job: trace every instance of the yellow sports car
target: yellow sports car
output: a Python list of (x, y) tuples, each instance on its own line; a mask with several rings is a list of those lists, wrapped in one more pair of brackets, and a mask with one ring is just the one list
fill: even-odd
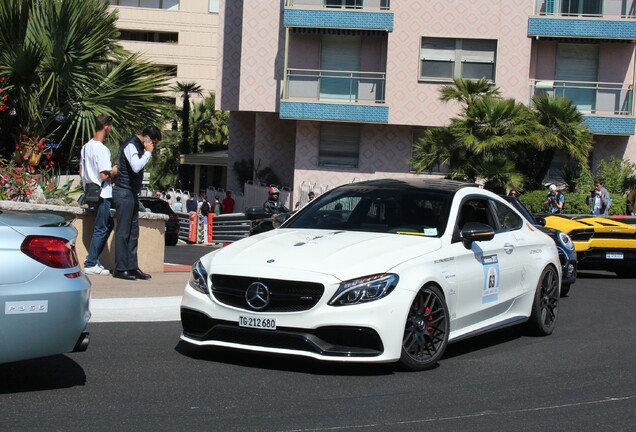
[(607, 218), (601, 217), (569, 217), (557, 215), (545, 216), (546, 222), (545, 226), (565, 232), (571, 237), (576, 251), (579, 270), (603, 270), (615, 272), (621, 277), (636, 277), (636, 226), (631, 225)]

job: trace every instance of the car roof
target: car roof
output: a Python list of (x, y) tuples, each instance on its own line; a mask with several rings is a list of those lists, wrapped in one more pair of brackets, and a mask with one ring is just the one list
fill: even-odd
[(403, 190), (414, 189), (426, 189), (443, 191), (453, 193), (465, 187), (479, 187), (476, 184), (452, 180), (435, 178), (411, 178), (407, 179), (383, 179), (363, 181), (340, 186), (340, 188), (354, 188), (365, 187), (383, 189)]

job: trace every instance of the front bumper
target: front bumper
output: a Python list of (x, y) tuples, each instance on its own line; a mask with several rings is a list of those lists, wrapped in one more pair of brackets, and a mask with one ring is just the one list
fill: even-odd
[[(181, 340), (200, 346), (214, 346), (255, 351), (304, 356), (327, 361), (393, 362), (399, 360), (406, 316), (413, 293), (397, 289), (381, 300), (359, 305), (334, 307), (326, 304), (329, 299), (327, 294), (310, 310), (299, 312), (253, 312), (222, 304), (210, 296), (202, 294), (186, 285), (181, 307), (181, 318), (183, 329)], [(276, 330), (268, 330), (239, 327), (238, 316), (247, 316), (276, 319)]]
[[(578, 261), (578, 268), (584, 270), (603, 270), (610, 271), (634, 269), (636, 265), (636, 249), (613, 249), (600, 248), (596, 249), (591, 249), (577, 253)], [(616, 258), (621, 255), (623, 258)]]

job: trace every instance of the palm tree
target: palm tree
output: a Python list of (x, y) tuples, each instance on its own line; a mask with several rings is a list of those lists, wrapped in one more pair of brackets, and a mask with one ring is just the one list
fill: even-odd
[(546, 94), (541, 94), (532, 98), (536, 118), (539, 124), (539, 135), (534, 149), (529, 149), (525, 163), (527, 167), (528, 177), (532, 183), (531, 186), (539, 186), (546, 175), (557, 151), (562, 151), (568, 154), (571, 159), (581, 167), (587, 166), (589, 154), (592, 148), (593, 139), (592, 135), (583, 123), (584, 119), (582, 115), (569, 99), (559, 97), (555, 98)]
[(536, 131), (536, 121), (532, 112), (522, 104), (517, 103), (511, 99), (501, 99), (489, 95), (479, 98), (474, 98), (459, 117), (452, 119), (448, 127), (428, 129), (423, 138), (416, 144), (412, 163), (419, 172), (438, 161), (450, 167), (448, 177), (459, 180), (470, 181), (481, 179), (487, 188), (503, 192), (507, 188), (519, 188), (524, 177), (514, 163), (516, 154), (519, 149), (532, 144)]
[[(172, 89), (183, 99), (182, 120), (182, 129), (183, 133), (181, 150), (184, 155), (192, 152), (192, 147), (190, 144), (190, 110), (191, 112), (190, 99), (193, 94), (201, 95), (203, 90), (199, 85), (194, 82), (176, 82)], [(196, 154), (196, 145), (194, 151)]]
[(6, 77), (9, 83), (7, 89), (13, 110), (3, 121), (2, 147), (5, 153), (12, 150), (20, 134), (51, 137), (58, 142), (71, 144), (64, 147), (70, 160), (74, 143), (86, 141), (94, 131), (94, 118), (101, 113), (112, 115), (116, 120), (111, 137), (116, 141), (150, 124), (157, 124), (161, 119), (160, 108), (166, 103), (160, 92), (168, 78), (139, 56), (123, 50), (118, 43), (117, 11), (108, 12), (108, 3), (100, 0), (3, 0), (0, 5), (0, 76)]
[[(202, 95), (202, 88), (194, 82), (176, 82), (172, 88), (183, 100), (183, 107), (181, 115), (182, 121), (182, 140), (179, 148), (182, 155), (192, 153), (192, 147), (190, 144), (190, 113), (191, 109), (190, 102), (190, 97), (194, 94)], [(182, 189), (191, 190), (193, 186), (193, 172), (184, 165), (179, 165), (179, 177)], [(197, 145), (195, 144), (194, 152), (197, 153)]]
[(415, 146), (411, 163), (418, 172), (423, 172), (438, 161), (449, 167), (449, 177), (471, 181), (481, 177), (487, 187), (497, 189), (504, 187), (520, 188), (522, 180), (526, 182), (523, 186), (529, 191), (538, 188), (546, 174), (557, 150), (565, 151), (581, 166), (586, 166), (593, 137), (582, 123), (583, 117), (570, 100), (542, 95), (533, 98), (534, 111), (512, 99), (502, 99), (499, 95), (499, 90), (486, 80), (470, 81), (456, 79), (453, 86), (447, 86), (441, 89), (441, 99), (445, 101), (457, 101), (464, 105), (459, 117), (451, 119), (449, 126), (429, 129)]
[(452, 101), (456, 101), (468, 106), (472, 104), (477, 99), (487, 96), (498, 97), (500, 94), (499, 89), (490, 81), (484, 77), (479, 80), (467, 80), (460, 78), (454, 78), (454, 84), (452, 85), (442, 87), (441, 92), (440, 100), (447, 102)]
[(229, 121), (229, 113), (226, 111), (215, 110), (215, 96), (214, 92), (210, 92), (202, 101), (193, 105), (190, 117), (191, 128), (192, 132), (192, 140), (196, 148), (201, 146), (206, 147), (227, 146), (228, 142), (229, 129), (228, 125)]

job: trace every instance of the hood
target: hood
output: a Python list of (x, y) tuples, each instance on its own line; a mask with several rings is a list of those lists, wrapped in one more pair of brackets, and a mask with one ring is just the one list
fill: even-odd
[(299, 272), (308, 272), (325, 275), (330, 275), (342, 280), (389, 271), (394, 267), (410, 259), (438, 250), (441, 246), (441, 239), (429, 237), (380, 233), (346, 231), (280, 228), (236, 242), (218, 251), (211, 261), (211, 272), (228, 273), (239, 275), (263, 274), (272, 272), (280, 277)]
[(568, 233), (577, 230), (592, 229), (596, 232), (617, 232), (636, 233), (636, 226), (623, 223), (609, 218), (601, 217), (588, 217), (571, 219), (559, 216), (546, 216), (546, 228), (553, 228)]

